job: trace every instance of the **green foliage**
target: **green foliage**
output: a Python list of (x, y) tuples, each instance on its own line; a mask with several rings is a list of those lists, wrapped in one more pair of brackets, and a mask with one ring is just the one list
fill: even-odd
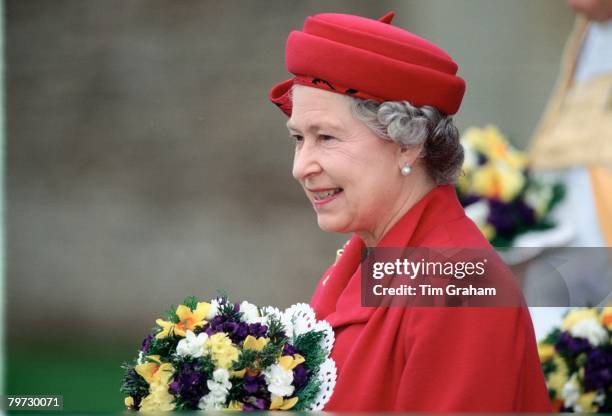
[(312, 331), (299, 335), (295, 340), (294, 347), (300, 351), (301, 355), (305, 358), (306, 362), (304, 364), (308, 370), (317, 371), (327, 357), (325, 351), (320, 347), (321, 342), (324, 337), (324, 333), (320, 331)]
[(555, 345), (559, 338), (561, 332), (559, 328), (555, 328), (554, 330), (547, 334), (547, 335), (541, 343), (546, 344)]
[(287, 334), (284, 331), (284, 326), (278, 318), (272, 315), (268, 316), (268, 337), (271, 343), (280, 344), (284, 344), (288, 342)]
[(228, 392), (227, 401), (229, 403), (234, 400), (240, 401), (244, 397), (243, 384), (243, 379), (235, 377), (231, 379), (232, 386)]
[(297, 392), (299, 400), (294, 410), (302, 410), (311, 404), (319, 392), (321, 387), (320, 383), (317, 377), (320, 367), (326, 359), (327, 355), (325, 351), (321, 346), (321, 342), (324, 337), (324, 333), (320, 331), (312, 331), (300, 335), (295, 339), (294, 346), (305, 359), (304, 367), (309, 371), (309, 383)]
[(195, 310), (197, 307), (198, 302), (199, 304), (199, 300), (197, 297), (193, 296), (189, 296), (184, 299), (183, 304), (192, 310)]
[(174, 323), (179, 323), (180, 321), (179, 317), (176, 314), (176, 310), (177, 306), (175, 305), (171, 305), (170, 309), (167, 310), (164, 314), (165, 317), (167, 321)]
[(551, 360), (549, 360), (541, 365), (544, 375), (547, 376), (555, 371), (556, 371), (557, 367), (555, 363)]
[(169, 336), (159, 339), (153, 337), (150, 346), (148, 350), (147, 355), (159, 355), (162, 357), (170, 357), (174, 352), (180, 338), (173, 336)]
[(576, 364), (578, 368), (584, 368), (586, 364), (587, 360), (587, 355), (586, 353), (582, 353), (578, 355), (576, 359)]
[(548, 207), (548, 211), (552, 210), (556, 205), (564, 199), (566, 194), (566, 190), (564, 185), (560, 183), (557, 183), (553, 185), (552, 193), (553, 195), (549, 203)]
[(239, 322), (243, 320), (242, 317), (243, 316), (241, 312), (235, 310), (234, 304), (228, 300), (230, 299), (223, 297), (219, 305), (218, 316), (221, 316), (225, 320)]
[(232, 370), (237, 371), (247, 368), (254, 368), (255, 362), (257, 358), (258, 354), (255, 350), (242, 350), (238, 360), (234, 362), (232, 366)]
[(311, 378), (307, 385), (297, 392), (298, 402), (292, 410), (298, 411), (303, 410), (313, 402), (317, 395), (320, 390), (321, 386), (319, 380), (315, 377), (311, 377)]
[(263, 369), (275, 363), (276, 363), (278, 356), (282, 354), (284, 343), (280, 342), (274, 342), (270, 341), (262, 350), (259, 354), (259, 369)]
[(144, 378), (137, 373), (132, 365), (125, 363), (121, 366), (125, 370), (125, 374), (123, 378), (121, 388), (120, 386), (120, 391), (127, 396), (138, 397), (142, 398), (149, 394), (149, 385)]

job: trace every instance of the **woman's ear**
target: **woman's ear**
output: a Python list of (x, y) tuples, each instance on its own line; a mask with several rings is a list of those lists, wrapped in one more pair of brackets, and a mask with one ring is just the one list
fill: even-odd
[(409, 146), (398, 146), (398, 166), (401, 170), (405, 165), (413, 167), (417, 161), (421, 156), (423, 148), (423, 145), (413, 145)]

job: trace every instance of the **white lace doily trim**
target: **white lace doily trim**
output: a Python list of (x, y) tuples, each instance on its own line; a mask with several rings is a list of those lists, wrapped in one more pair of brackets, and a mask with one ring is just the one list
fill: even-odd
[(293, 342), (297, 336), (313, 330), (316, 324), (316, 320), (314, 311), (307, 303), (298, 303), (287, 308), (283, 314), (282, 321), (287, 331), (287, 334)]
[(321, 411), (330, 399), (333, 393), (335, 387), (337, 375), (337, 371), (335, 363), (333, 359), (329, 358), (321, 365), (318, 375), (318, 378), (321, 384), (320, 389), (313, 403), (305, 410), (316, 411)]
[(335, 336), (332, 327), (327, 321), (323, 320), (321, 321), (317, 321), (314, 327), (314, 331), (322, 331), (325, 337), (321, 341), (321, 346), (325, 351), (328, 356), (332, 349), (333, 345), (335, 341)]

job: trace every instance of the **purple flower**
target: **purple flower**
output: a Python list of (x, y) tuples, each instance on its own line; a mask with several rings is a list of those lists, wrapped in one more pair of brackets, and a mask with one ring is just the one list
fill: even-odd
[(461, 204), (465, 207), (480, 200), (482, 198), (478, 196), (473, 194), (469, 194), (464, 196), (461, 198)]
[(612, 386), (612, 352), (596, 348), (588, 353), (587, 360), (584, 368), (585, 384), (586, 390), (589, 391), (599, 389), (607, 390), (608, 388)]
[(268, 327), (259, 323), (256, 323), (248, 325), (248, 334), (253, 336), (256, 337), (264, 337), (267, 335)]
[(575, 357), (584, 352), (589, 352), (592, 348), (588, 340), (587, 339), (579, 338), (572, 337), (568, 332), (564, 331), (560, 335), (555, 345), (555, 349), (561, 353), (567, 355), (571, 357)]
[[(125, 380), (127, 380), (131, 381), (131, 384), (135, 383), (139, 383), (141, 380), (144, 381), (140, 375), (138, 374), (134, 368), (131, 368), (125, 377)], [(135, 394), (132, 394), (131, 397), (133, 398), (134, 402), (133, 408), (137, 410), (140, 408), (140, 403), (144, 396), (139, 395)]]
[(243, 381), (243, 386), (245, 391), (251, 395), (253, 395), (259, 392), (265, 394), (267, 391), (266, 386), (265, 377), (261, 374), (254, 376), (249, 375), (245, 374)]
[(301, 388), (308, 382), (309, 375), (308, 371), (303, 364), (300, 364), (293, 369), (293, 373), (294, 379), (293, 384), (298, 391)]
[(141, 351), (146, 354), (147, 353), (152, 341), (153, 337), (152, 335), (148, 335), (143, 341), (141, 347)]
[(200, 398), (209, 392), (207, 385), (207, 376), (205, 372), (196, 371), (196, 362), (185, 362), (179, 366), (177, 373), (175, 374), (173, 382), (169, 384), (169, 392), (186, 404), (187, 408), (197, 411)]
[(251, 397), (247, 397), (244, 401), (244, 405), (243, 410), (246, 411), (257, 411), (268, 410), (270, 404), (269, 400), (262, 398)]
[(507, 239), (511, 239), (522, 229), (529, 228), (535, 224), (535, 213), (532, 208), (527, 205), (521, 198), (508, 203), (494, 199), (489, 200), (490, 213), (487, 221), (494, 227), (499, 236)]
[(289, 355), (293, 356), (293, 354), (299, 353), (298, 351), (295, 347), (290, 344), (285, 344), (284, 348), (283, 349), (283, 355)]
[(226, 333), (235, 344), (241, 344), (249, 333), (249, 325), (241, 322), (240, 323), (232, 321), (225, 321), (222, 316), (218, 316), (203, 327), (204, 331), (210, 336), (216, 333), (222, 332)]

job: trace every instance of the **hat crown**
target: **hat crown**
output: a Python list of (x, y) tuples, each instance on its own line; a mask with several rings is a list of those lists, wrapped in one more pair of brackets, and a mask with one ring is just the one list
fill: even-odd
[(337, 13), (321, 13), (307, 18), (303, 27), (303, 33), (324, 38), (350, 46), (363, 49), (395, 59), (414, 64), (419, 65), (450, 74), (456, 74), (458, 67), (448, 53), (430, 41), (384, 21), (359, 16)]

